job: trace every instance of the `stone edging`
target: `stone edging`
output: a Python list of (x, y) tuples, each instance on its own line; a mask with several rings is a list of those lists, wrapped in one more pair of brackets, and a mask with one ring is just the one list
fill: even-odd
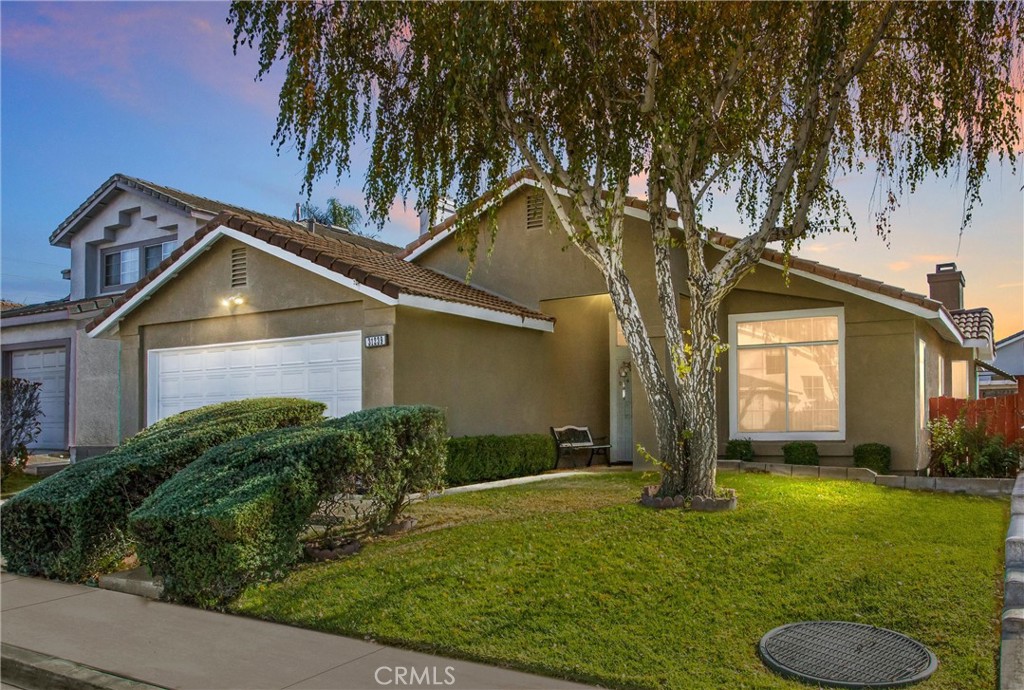
[(818, 477), (824, 479), (844, 479), (864, 482), (886, 487), (988, 496), (1010, 495), (1014, 490), (1014, 479), (966, 478), (879, 475), (870, 469), (854, 467), (840, 467), (797, 465), (778, 463), (749, 462), (736, 460), (718, 460), (717, 465), (718, 469), (792, 476)]
[(1024, 473), (1017, 477), (1011, 496), (1011, 517), (1005, 541), (1005, 561), (1004, 604), (1001, 618), (1000, 673), (1000, 690), (1018, 690), (1024, 687)]

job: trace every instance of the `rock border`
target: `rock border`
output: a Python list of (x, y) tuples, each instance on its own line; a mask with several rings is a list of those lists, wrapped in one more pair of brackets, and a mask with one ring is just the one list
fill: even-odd
[(1017, 477), (1011, 495), (1011, 517), (1004, 544), (1005, 554), (1004, 600), (1001, 621), (1000, 661), (999, 666), (1000, 690), (1018, 690), (1024, 687), (1024, 473)]
[[(689, 509), (698, 512), (720, 512), (734, 510), (737, 505), (737, 495), (734, 489), (724, 489), (726, 495), (718, 497), (694, 497), (690, 503)], [(641, 493), (640, 504), (648, 508), (657, 509), (687, 508), (687, 499), (681, 495), (670, 497), (657, 497), (658, 485), (644, 486)]]
[(842, 479), (858, 481), (894, 488), (965, 494), (983, 496), (1003, 496), (1013, 493), (1015, 480), (1011, 478), (966, 478), (880, 475), (867, 468), (800, 465), (780, 463), (751, 462), (735, 460), (718, 460), (717, 464), (718, 470), (773, 474), (785, 476), (804, 476), (825, 479)]

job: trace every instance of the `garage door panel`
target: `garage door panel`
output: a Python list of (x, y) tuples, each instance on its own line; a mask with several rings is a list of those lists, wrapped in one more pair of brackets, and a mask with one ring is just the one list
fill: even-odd
[(67, 447), (66, 428), (67, 401), (66, 396), (66, 349), (62, 347), (52, 347), (33, 350), (11, 352), (11, 373), (14, 377), (36, 382), (41, 384), (39, 392), (41, 417), (40, 421), (41, 431), (35, 442), (28, 447), (35, 449), (63, 449)]
[(152, 351), (150, 359), (150, 423), (170, 414), (216, 402), (266, 396), (291, 396), (320, 401), (327, 405), (328, 416), (340, 416), (362, 408), (361, 337), (359, 331), (305, 339), (274, 340), (218, 346)]

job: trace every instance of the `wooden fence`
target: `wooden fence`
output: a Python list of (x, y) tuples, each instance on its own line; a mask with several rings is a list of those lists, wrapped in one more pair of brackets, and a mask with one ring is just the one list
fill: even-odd
[(944, 417), (951, 421), (956, 420), (963, 411), (967, 421), (972, 426), (984, 421), (989, 433), (1002, 435), (1008, 443), (1024, 437), (1024, 377), (1017, 377), (1017, 395), (1012, 395), (971, 400), (943, 397), (929, 398), (929, 419)]

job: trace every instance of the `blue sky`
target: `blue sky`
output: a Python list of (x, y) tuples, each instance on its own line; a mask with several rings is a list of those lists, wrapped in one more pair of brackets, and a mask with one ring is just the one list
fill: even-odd
[[(246, 50), (233, 57), (226, 2), (126, 3), (51, 3), (5, 2), (0, 3), (0, 256), (3, 262), (0, 289), (4, 298), (26, 302), (58, 298), (68, 293), (59, 271), (69, 265), (69, 251), (48, 246), (51, 231), (114, 172), (120, 172), (283, 217), (290, 214), (300, 196), (302, 166), (290, 149), (277, 154), (271, 143), (276, 118), (278, 82), (273, 74), (266, 82), (254, 83), (255, 57)], [(957, 250), (963, 186), (953, 181), (934, 181), (905, 201), (894, 220), (889, 248), (873, 234), (869, 220), (873, 178), (844, 179), (852, 210), (861, 228), (858, 238), (826, 237), (804, 243), (798, 254), (926, 294), (925, 274), (939, 261), (956, 261), (967, 277), (967, 306), (989, 306), (996, 313), (997, 334), (1003, 337), (1024, 327), (1024, 177), (997, 165), (983, 192), (984, 202)], [(329, 195), (360, 206), (365, 149), (355, 152), (354, 174), (338, 183), (332, 178), (318, 181), (312, 199), (321, 204)], [(416, 214), (398, 202), (380, 238), (402, 246), (416, 237)], [(721, 203), (708, 220), (727, 232), (743, 232)]]

